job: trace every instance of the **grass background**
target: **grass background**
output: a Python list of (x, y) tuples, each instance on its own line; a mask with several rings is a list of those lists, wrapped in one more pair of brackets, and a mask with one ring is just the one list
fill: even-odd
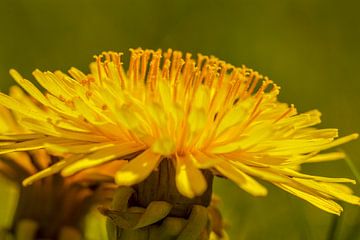
[[(72, 0), (53, 1), (45, 0), (0, 0), (0, 89), (6, 92), (13, 81), (8, 74), (9, 68), (16, 68), (26, 77), (31, 78), (31, 72), (37, 68), (44, 70), (68, 70), (72, 65), (86, 71), (93, 55), (105, 50), (126, 51), (129, 47), (158, 48), (171, 48), (194, 53), (212, 54), (235, 65), (244, 64), (268, 76), (282, 87), (280, 100), (295, 104), (300, 112), (317, 108), (323, 113), (322, 127), (338, 127), (341, 135), (360, 132), (360, 113), (359, 109), (360, 97), (360, 80), (358, 73), (360, 66), (360, 26), (360, 1), (306, 0), (274, 1), (262, 0), (195, 1), (191, 0), (174, 1), (164, 0), (151, 1), (129, 0)], [(222, 198), (222, 206), (223, 212), (230, 225), (228, 232), (233, 239), (327, 239), (333, 222), (336, 218), (286, 193), (267, 185), (270, 189), (268, 198), (254, 198), (238, 189), (232, 184), (218, 179), (215, 185), (215, 190)], [(345, 212), (338, 221), (335, 237), (339, 239), (360, 239), (356, 232), (360, 227), (359, 208), (344, 204)], [(352, 173), (343, 161), (336, 163), (306, 166), (303, 171), (331, 176), (347, 176), (352, 177)], [(343, 146), (360, 169), (360, 143), (358, 141)], [(2, 187), (0, 198), (7, 198)], [(0, 206), (0, 213), (6, 210), (4, 206)]]

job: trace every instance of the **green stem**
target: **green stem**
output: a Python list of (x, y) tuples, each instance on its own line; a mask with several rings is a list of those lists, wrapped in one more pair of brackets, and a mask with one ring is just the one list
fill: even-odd
[(339, 230), (341, 226), (341, 222), (342, 218), (341, 216), (334, 215), (332, 219), (332, 221), (330, 225), (328, 233), (327, 240), (336, 240), (338, 236)]
[(357, 168), (351, 159), (348, 155), (346, 155), (345, 160), (345, 161), (352, 172), (356, 179), (356, 181), (360, 183), (360, 174)]

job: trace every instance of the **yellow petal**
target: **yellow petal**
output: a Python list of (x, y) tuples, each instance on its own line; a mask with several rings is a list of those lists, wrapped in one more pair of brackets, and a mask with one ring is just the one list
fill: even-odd
[(33, 150), (42, 149), (44, 145), (44, 140), (42, 139), (38, 139), (34, 140), (31, 140), (23, 142), (11, 144), (3, 146), (0, 146), (0, 154), (11, 153), (11, 152), (22, 151), (28, 151)]
[(172, 139), (168, 138), (163, 138), (154, 142), (154, 143), (151, 148), (154, 153), (158, 153), (164, 156), (170, 155), (174, 152), (176, 147), (175, 143)]
[(359, 137), (359, 134), (355, 133), (344, 137), (339, 138), (330, 143), (327, 144), (323, 146), (318, 150), (323, 150), (338, 146), (346, 143), (356, 139)]
[(62, 169), (68, 165), (82, 158), (84, 156), (81, 154), (79, 155), (74, 155), (66, 159), (64, 159), (45, 169), (25, 179), (22, 184), (24, 185), (22, 186), (27, 186), (38, 180), (54, 174), (59, 172)]
[(237, 142), (233, 142), (225, 144), (220, 144), (217, 146), (210, 146), (209, 151), (210, 152), (213, 154), (223, 154), (233, 152), (240, 149), (242, 144), (242, 142), (240, 141), (235, 141)]
[(118, 122), (122, 125), (127, 129), (130, 130), (134, 130), (139, 127), (140, 124), (134, 113), (135, 111), (129, 106), (120, 106), (122, 107), (118, 107), (115, 112)]
[(233, 162), (233, 165), (237, 168), (245, 173), (246, 173), (271, 182), (288, 182), (289, 180), (289, 178), (285, 175), (277, 173), (273, 173), (270, 168), (262, 167), (249, 166), (245, 164), (238, 162)]
[(83, 72), (78, 69), (74, 67), (71, 67), (69, 71), (68, 69), (68, 73), (71, 74), (69, 75), (79, 82), (85, 79), (86, 77), (86, 76)]
[(275, 184), (275, 185), (292, 194), (307, 201), (317, 207), (323, 210), (333, 214), (340, 215), (343, 210), (343, 208), (338, 204), (332, 200), (324, 198), (313, 193), (310, 193), (285, 184)]
[(31, 140), (45, 137), (44, 135), (40, 134), (16, 134), (12, 135), (0, 135), (0, 141), (20, 141)]
[(191, 132), (194, 133), (198, 132), (204, 129), (205, 126), (207, 121), (207, 115), (204, 108), (193, 108), (189, 115), (188, 120), (188, 122), (190, 129)]
[(94, 109), (93, 109), (83, 101), (80, 99), (74, 99), (73, 101), (76, 109), (80, 114), (82, 116), (93, 125), (98, 125), (105, 122), (101, 117), (100, 119), (100, 115), (95, 112)]
[(38, 88), (34, 86), (31, 82), (23, 78), (16, 70), (12, 69), (10, 70), (10, 74), (21, 87), (28, 93), (38, 101), (44, 105), (46, 106), (48, 105), (48, 101)]
[(115, 174), (115, 180), (118, 185), (123, 186), (130, 186), (138, 183), (142, 181), (147, 177), (148, 177), (158, 164), (160, 160), (160, 154), (153, 152), (150, 148), (133, 159)]
[(77, 145), (71, 144), (67, 145), (63, 144), (60, 146), (61, 145), (51, 144), (46, 144), (44, 147), (49, 150), (60, 153), (86, 153), (88, 154), (99, 150), (117, 145), (121, 144), (119, 143), (112, 142), (100, 143), (80, 143), (76, 144)]
[(320, 162), (327, 161), (332, 161), (346, 158), (346, 154), (342, 152), (335, 152), (331, 153), (319, 154), (304, 161), (306, 163)]
[(271, 155), (286, 155), (305, 154), (307, 153), (319, 151), (327, 148), (329, 147), (323, 147), (326, 146), (333, 141), (330, 137), (330, 139), (325, 139), (319, 138), (321, 139), (280, 139), (272, 141), (268, 141), (261, 143), (260, 142), (258, 146), (256, 146), (261, 148), (264, 147), (273, 148), (267, 152)]
[(149, 115), (153, 121), (154, 121), (158, 128), (164, 128), (165, 125), (166, 127), (167, 121), (166, 114), (164, 110), (160, 104), (156, 103), (151, 103), (149, 104), (148, 104), (147, 108)]
[(306, 179), (302, 179), (294, 178), (294, 181), (298, 182), (309, 188), (313, 189), (318, 192), (327, 195), (331, 197), (329, 198), (335, 198), (352, 204), (359, 205), (360, 205), (360, 198), (351, 194), (350, 194), (346, 191), (345, 191), (336, 185), (333, 185), (333, 183), (327, 183), (317, 182), (313, 180)]
[(103, 164), (96, 167), (83, 170), (68, 178), (69, 179), (73, 182), (77, 182), (96, 181), (103, 181), (104, 179), (108, 179), (110, 178), (112, 180), (116, 172), (128, 162), (125, 160), (113, 160), (113, 161), (106, 163)]
[(221, 122), (218, 127), (217, 131), (217, 135), (219, 135), (225, 131), (233, 126), (238, 124), (245, 120), (246, 120), (246, 112), (243, 106), (242, 105), (238, 105), (238, 106), (231, 108), (226, 114), (221, 121)]
[(113, 146), (98, 150), (93, 153), (88, 155), (84, 158), (79, 160), (68, 166), (62, 170), (62, 176), (69, 176), (74, 174), (84, 169), (96, 166), (115, 159), (120, 159), (130, 154), (140, 151), (143, 148), (137, 144), (131, 143), (118, 144), (120, 145)]
[(73, 96), (76, 96), (76, 93), (72, 92), (75, 90), (68, 87), (68, 86), (65, 82), (53, 73), (49, 72), (42, 72), (38, 69), (33, 72), (33, 75), (42, 87), (46, 89), (48, 92), (57, 97), (63, 97), (66, 99), (72, 99)]
[(54, 136), (55, 137), (64, 138), (82, 141), (95, 142), (102, 142), (110, 140), (105, 136), (103, 136), (97, 133), (97, 134), (89, 132), (85, 132), (81, 131), (81, 132), (63, 129), (48, 122), (44, 121), (38, 121), (34, 119), (26, 118), (21, 120), (21, 124), (27, 128), (35, 132), (43, 133), (46, 135)]
[(0, 93), (0, 104), (7, 108), (8, 108), (14, 111), (22, 114), (29, 117), (40, 120), (46, 121), (49, 117), (50, 116), (48, 116), (39, 110), (31, 109), (30, 108), (19, 101), (2, 93)]
[(212, 167), (218, 163), (222, 161), (222, 159), (213, 155), (202, 153), (204, 152), (198, 151), (194, 151), (191, 155), (190, 153), (190, 158), (195, 166), (198, 168), (204, 169)]
[(201, 85), (200, 85), (197, 90), (195, 94), (195, 96), (193, 102), (195, 108), (203, 108), (207, 109), (209, 105), (210, 101), (210, 92), (208, 87)]
[(170, 87), (168, 83), (162, 80), (161, 79), (158, 83), (159, 96), (160, 96), (162, 104), (166, 110), (169, 110), (171, 108), (172, 104), (171, 91)]
[(352, 179), (346, 178), (334, 178), (317, 176), (306, 174), (301, 173), (288, 168), (274, 168), (276, 167), (272, 168), (272, 171), (276, 173), (276, 172), (282, 174), (292, 177), (294, 177), (306, 179), (311, 179), (322, 182), (341, 183), (349, 183), (356, 184), (356, 181)]
[(258, 183), (252, 178), (246, 174), (232, 166), (231, 164), (226, 162), (227, 161), (220, 162), (222, 163), (217, 164), (215, 168), (224, 176), (228, 178), (237, 184), (238, 186), (254, 196), (263, 196), (267, 195), (267, 190), (263, 186)]
[(176, 167), (176, 184), (177, 188), (181, 194), (189, 198), (194, 198), (195, 196), (199, 196), (204, 193), (207, 187), (206, 181), (203, 175), (200, 170), (196, 168), (190, 159), (188, 155), (183, 157), (177, 156), (176, 161), (177, 162)]
[[(13, 114), (6, 108), (0, 105), (0, 133), (3, 134), (9, 133), (18, 132), (19, 128), (19, 127), (15, 121)], [(0, 140), (2, 136), (3, 135), (0, 135)]]
[(41, 133), (43, 133), (44, 135), (57, 136), (61, 137), (60, 136), (59, 132), (55, 129), (54, 125), (50, 123), (47, 121), (43, 121), (31, 118), (23, 118), (22, 120), (21, 118), (20, 124), (26, 128), (34, 132)]

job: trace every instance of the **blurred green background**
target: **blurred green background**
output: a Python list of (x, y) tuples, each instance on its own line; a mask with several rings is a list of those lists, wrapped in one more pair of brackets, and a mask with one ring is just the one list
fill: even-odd
[[(360, 67), (360, 1), (299, 0), (289, 1), (278, 1), (260, 0), (202, 1), (184, 0), (180, 1), (158, 0), (154, 1), (124, 0), (99, 1), (87, 0), (64, 0), (60, 1), (38, 0), (0, 0), (0, 91), (6, 91), (14, 83), (7, 72), (11, 68), (16, 68), (26, 77), (31, 78), (31, 72), (37, 68), (44, 70), (66, 70), (72, 65), (86, 71), (93, 55), (105, 50), (126, 51), (129, 47), (158, 48), (171, 48), (194, 53), (212, 54), (238, 66), (244, 64), (268, 76), (283, 88), (279, 99), (296, 105), (299, 111), (304, 111), (317, 108), (323, 113), (322, 127), (338, 127), (341, 135), (360, 132), (360, 79), (357, 74)], [(255, 198), (243, 192), (230, 183), (218, 179), (215, 191), (221, 196), (223, 213), (229, 224), (228, 231), (232, 239), (326, 239), (334, 217), (286, 193), (267, 185), (270, 189), (268, 198)], [(338, 221), (336, 239), (360, 239), (355, 233), (360, 227), (359, 208), (344, 204), (345, 212)], [(332, 176), (353, 176), (345, 162), (341, 161), (334, 163), (306, 166), (303, 171)], [(356, 166), (360, 169), (360, 141), (345, 145), (344, 149), (348, 152)], [(3, 199), (6, 194), (2, 188), (0, 194)], [(0, 213), (5, 212), (4, 207), (0, 205)]]

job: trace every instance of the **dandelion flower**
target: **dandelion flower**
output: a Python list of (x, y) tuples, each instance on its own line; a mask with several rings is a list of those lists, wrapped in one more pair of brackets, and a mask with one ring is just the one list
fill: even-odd
[(41, 91), (13, 69), (10, 73), (18, 84), (26, 91), (27, 95), (19, 91), (16, 98), (0, 93), (0, 104), (16, 112), (21, 116), (20, 124), (33, 132), (26, 134), (1, 136), (1, 141), (9, 143), (0, 145), (0, 153), (46, 149), (50, 152), (69, 156), (24, 180), (24, 184), (28, 185), (39, 179), (60, 172), (64, 176), (70, 176), (83, 170), (115, 160), (127, 160), (125, 164), (117, 169), (115, 180), (119, 186), (133, 186), (140, 184), (164, 163), (174, 167), (174, 180), (177, 191), (188, 199), (196, 199), (211, 188), (211, 175), (228, 178), (244, 190), (255, 196), (264, 196), (268, 191), (255, 178), (267, 181), (292, 194), (297, 196), (330, 213), (339, 214), (343, 208), (333, 200), (340, 200), (359, 205), (360, 201), (344, 183), (355, 183), (353, 179), (333, 178), (309, 175), (298, 171), (298, 166), (304, 163), (328, 161), (343, 158), (345, 154), (337, 152), (323, 153), (320, 152), (355, 139), (359, 136), (354, 134), (339, 138), (337, 129), (317, 129), (312, 127), (320, 122), (320, 113), (316, 110), (298, 114), (294, 106), (279, 102), (277, 98), (280, 88), (269, 79), (246, 67), (237, 68), (216, 58), (200, 55), (195, 59), (189, 54), (173, 51), (132, 49), (127, 72), (123, 69), (120, 53), (104, 52), (91, 65), (91, 74), (86, 74), (72, 67), (68, 73), (34, 71), (33, 75), (46, 92)]
[[(54, 174), (37, 182), (30, 186), (24, 187), (21, 184), (24, 179), (55, 164), (59, 161), (59, 157), (51, 156), (43, 149), (33, 151), (8, 153), (0, 156), (0, 174), (17, 185), (18, 198), (14, 215), (12, 218), (10, 228), (6, 230), (10, 240), (10, 235), (17, 239), (81, 239), (83, 234), (83, 222), (86, 215), (92, 207), (98, 204), (108, 204), (112, 197), (115, 187), (111, 182), (111, 172), (107, 169), (117, 167), (118, 162), (113, 162), (109, 165), (105, 165), (96, 169), (96, 175), (93, 169), (89, 169), (79, 174), (74, 175), (68, 178), (64, 178), (59, 174)], [(15, 116), (11, 112), (0, 106), (0, 131), (2, 134), (9, 133), (17, 133), (30, 134), (29, 132), (17, 124)]]

